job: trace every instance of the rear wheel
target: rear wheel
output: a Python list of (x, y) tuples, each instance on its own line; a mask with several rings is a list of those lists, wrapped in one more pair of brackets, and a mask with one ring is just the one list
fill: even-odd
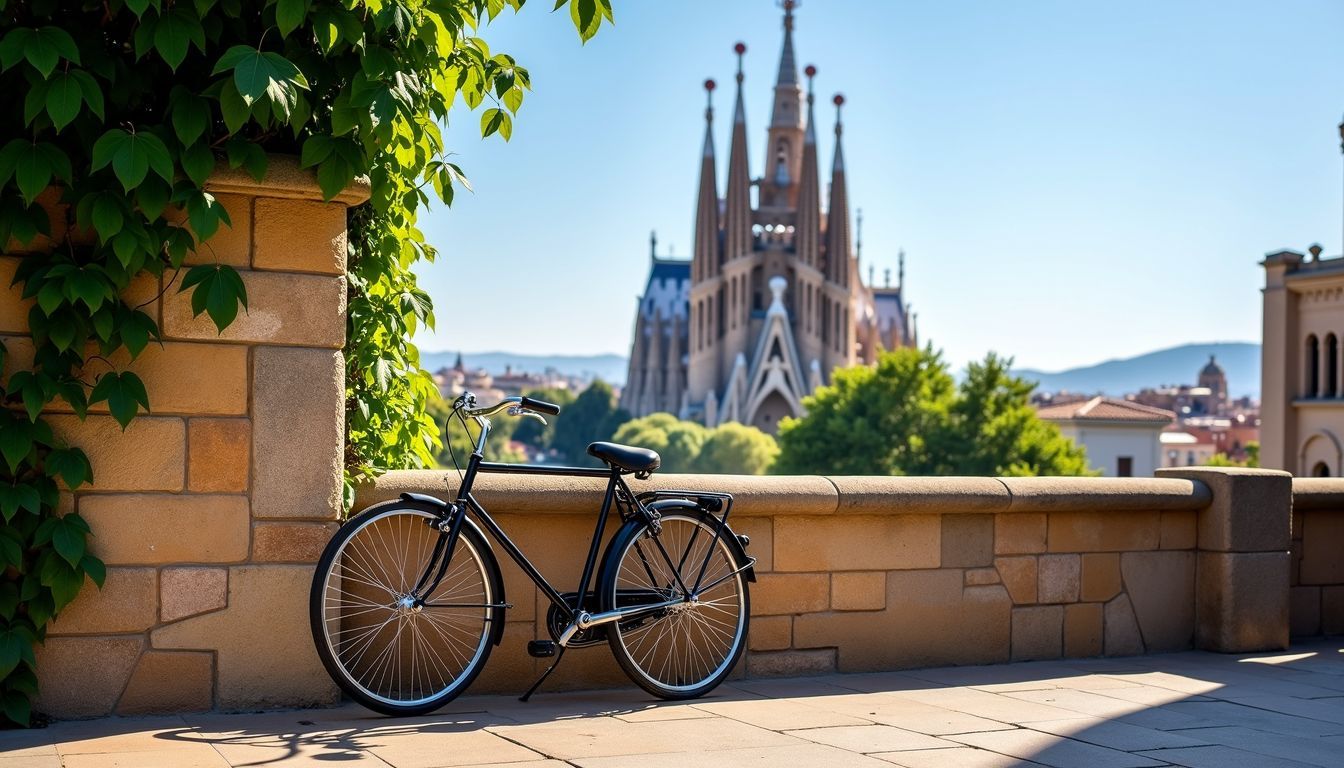
[(463, 691), (483, 668), (490, 652), (493, 623), (503, 622), (502, 589), (498, 566), (478, 530), (464, 523), (451, 559), (438, 586), (420, 602), (415, 599), (415, 588), (432, 559), (437, 541), (445, 535), (429, 524), (439, 518), (435, 511), (402, 502), (391, 502), (368, 509), (344, 524), (329, 543), (317, 567), (310, 596), (310, 620), (317, 651), (327, 671), (346, 694), (368, 708), (389, 715), (420, 715), (442, 706)]
[[(670, 607), (638, 614), (607, 626), (607, 636), (616, 660), (634, 682), (653, 695), (669, 700), (699, 697), (719, 685), (733, 669), (744, 651), (750, 612), (748, 585), (733, 552), (723, 537), (714, 537), (719, 522), (706, 514), (686, 509), (663, 513), (658, 534), (646, 525), (615, 541), (616, 566), (602, 586), (604, 610), (675, 601)], [(723, 536), (733, 535), (725, 526)]]

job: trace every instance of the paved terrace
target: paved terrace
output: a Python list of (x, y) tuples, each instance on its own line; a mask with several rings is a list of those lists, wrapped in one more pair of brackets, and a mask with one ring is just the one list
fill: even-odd
[(0, 768), (225, 768), (229, 766), (356, 766), (414, 768), (467, 765), (518, 768), (790, 765), (794, 768), (834, 766), (1086, 766), (1096, 768), (1135, 766), (1338, 766), (1344, 764), (1344, 643), (1313, 639), (1276, 654), (1228, 655), (1199, 652), (1146, 656), (731, 682), (706, 699), (685, 703), (655, 703), (635, 690), (540, 694), (528, 705), (503, 696), (466, 696), (432, 716), (394, 720), (377, 717), (352, 705), (331, 709), (58, 722), (45, 729), (0, 734)]

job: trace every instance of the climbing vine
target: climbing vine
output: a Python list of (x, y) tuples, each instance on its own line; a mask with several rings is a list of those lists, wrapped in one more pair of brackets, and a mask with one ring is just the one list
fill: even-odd
[[(153, 400), (130, 365), (161, 333), (132, 284), (148, 280), (165, 293), (187, 292), (194, 315), (205, 314), (221, 332), (247, 307), (246, 287), (237, 271), (214, 260), (209, 240), (232, 221), (205, 184), (220, 163), (263, 179), (271, 153), (297, 154), (330, 199), (358, 177), (369, 178), (371, 201), (350, 213), (347, 479), (385, 468), (429, 464), (438, 431), (422, 413), (432, 386), (407, 338), (417, 326), (434, 322), (430, 298), (418, 288), (411, 267), (435, 254), (416, 227), (416, 216), (434, 197), (450, 205), (456, 190), (468, 188), (460, 168), (448, 160), (441, 131), (456, 100), (480, 115), (481, 134), (509, 137), (531, 79), (526, 70), (477, 35), (507, 8), (518, 12), (525, 0), (0, 0), (0, 157), (0, 251), (17, 254), (12, 285), (32, 304), (25, 317), (30, 334), (0, 338), (0, 472), (0, 715), (26, 725), (37, 686), (34, 647), (43, 641), (49, 623), (91, 580), (101, 587), (106, 569), (88, 549), (89, 525), (61, 499), (94, 479), (87, 455), (64, 441), (45, 413), (105, 410), (125, 429)], [(609, 0), (559, 0), (585, 41), (612, 19)]]

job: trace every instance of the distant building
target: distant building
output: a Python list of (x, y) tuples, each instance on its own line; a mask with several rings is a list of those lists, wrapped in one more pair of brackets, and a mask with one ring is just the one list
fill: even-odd
[(1161, 446), (1160, 467), (1183, 467), (1207, 465), (1219, 451), (1215, 443), (1203, 436), (1174, 427), (1169, 430), (1161, 432), (1159, 437)]
[[(816, 68), (807, 67), (808, 91), (805, 105), (793, 48), (794, 1), (784, 0), (784, 38), (773, 98), (762, 177), (751, 178), (740, 58), (746, 47), (738, 43), (739, 65), (725, 195), (719, 198), (711, 108), (707, 108), (692, 257), (688, 262), (652, 256), (651, 272), (638, 307), (622, 406), (637, 417), (662, 410), (712, 426), (731, 420), (751, 424), (773, 434), (781, 417), (803, 415), (802, 398), (828, 381), (834, 368), (876, 361), (878, 350), (917, 345), (915, 323), (901, 286), (865, 287), (859, 276), (860, 233), (851, 236), (840, 114), (843, 97), (836, 95), (835, 148), (825, 202), (818, 163), (811, 83)], [(715, 87), (712, 80), (705, 84), (710, 95)]]
[(1161, 464), (1161, 431), (1175, 420), (1172, 412), (1127, 401), (1099, 396), (1082, 403), (1076, 402), (1039, 408), (1037, 416), (1058, 425), (1062, 434), (1085, 448), (1089, 465), (1104, 475), (1117, 477), (1150, 476)]

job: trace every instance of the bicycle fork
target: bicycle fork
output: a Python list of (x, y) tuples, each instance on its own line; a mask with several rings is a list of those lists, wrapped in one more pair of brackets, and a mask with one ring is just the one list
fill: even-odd
[(447, 516), (425, 522), (441, 533), (437, 540), (425, 569), (408, 597), (412, 598), (414, 607), (423, 607), (427, 598), (432, 595), (444, 578), (452, 558), (466, 513), (466, 505), (454, 503), (448, 506)]

